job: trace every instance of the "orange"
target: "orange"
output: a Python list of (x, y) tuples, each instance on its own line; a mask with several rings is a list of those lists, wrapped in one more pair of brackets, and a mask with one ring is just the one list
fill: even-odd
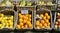
[(43, 19), (46, 20), (46, 16), (44, 16)]
[(22, 30), (24, 27), (25, 26), (21, 26)]
[(31, 16), (33, 15), (29, 15), (29, 18), (33, 17)]
[(27, 21), (28, 26), (30, 24), (32, 23), (29, 21)]
[(44, 24), (46, 22), (43, 20), (41, 20), (41, 23)]
[(50, 21), (48, 19), (44, 21), (47, 23)]
[(20, 24), (22, 21), (23, 23), (23, 19), (19, 19)]
[(35, 28), (40, 29), (40, 27), (38, 26)]
[(47, 25), (48, 27), (47, 23), (44, 23), (45, 28)]
[(50, 28), (50, 26), (45, 27), (48, 28)]
[(25, 28), (28, 28), (28, 25), (25, 25)]
[(40, 17), (43, 17), (45, 15), (41, 14), (40, 13)]
[(41, 22), (39, 25), (41, 28), (43, 26)]
[(30, 21), (31, 21), (31, 18), (27, 19)]
[(46, 23), (49, 25), (47, 26), (50, 26), (50, 22)]
[(21, 13), (17, 14), (20, 16), (21, 16)]
[(20, 23), (21, 26), (23, 26), (23, 23)]
[(20, 27), (21, 26), (17, 25), (17, 28), (20, 29)]
[(42, 28), (45, 28), (45, 26), (42, 26)]
[(32, 28), (32, 24), (31, 25), (30, 23), (29, 28)]
[(28, 21), (25, 19), (24, 18), (23, 23), (26, 23)]
[(45, 13), (45, 16), (48, 16), (48, 13)]
[(50, 16), (47, 16), (47, 19), (50, 19)]
[(23, 18), (23, 15), (20, 15), (19, 18)]
[(29, 14), (24, 15), (28, 17)]
[(41, 23), (38, 21), (36, 21), (36, 25), (39, 25)]

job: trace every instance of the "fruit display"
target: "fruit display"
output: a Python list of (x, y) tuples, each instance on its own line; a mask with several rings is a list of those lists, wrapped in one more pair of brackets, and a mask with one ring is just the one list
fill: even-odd
[(60, 13), (58, 12), (56, 16), (55, 26), (56, 30), (58, 28), (60, 28)]
[(32, 20), (32, 14), (28, 13), (30, 14), (26, 14), (18, 13), (18, 18), (17, 29), (31, 29), (33, 27)]
[(40, 0), (36, 3), (39, 5), (50, 5), (54, 3), (50, 2), (40, 1)]
[(13, 27), (13, 18), (14, 16), (13, 15), (9, 15), (9, 16), (2, 13), (0, 13), (0, 29), (5, 28), (9, 28), (13, 29), (14, 25)]
[(5, 6), (10, 7), (8, 6), (13, 6), (13, 4), (9, 1), (11, 0), (4, 0), (0, 5), (1, 6)]
[(31, 6), (33, 4), (29, 1), (26, 2), (25, 0), (24, 0), (23, 0), (20, 2), (20, 6)]
[(49, 29), (51, 24), (50, 25), (51, 20), (50, 22), (50, 16), (48, 12), (44, 13), (40, 13), (36, 15), (36, 20), (35, 25), (36, 29), (40, 29), (44, 28), (45, 30), (45, 28)]

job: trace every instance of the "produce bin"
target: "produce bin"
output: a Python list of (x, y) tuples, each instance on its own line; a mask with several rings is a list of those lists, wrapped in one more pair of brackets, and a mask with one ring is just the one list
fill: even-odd
[(42, 9), (44, 10), (35, 11), (34, 14), (34, 26), (35, 30), (42, 31), (48, 31), (52, 30), (53, 26), (52, 28), (52, 16), (51, 11), (47, 10), (46, 10)]
[(0, 13), (0, 30), (6, 30), (4, 31), (9, 30), (14, 30), (15, 28), (15, 11), (14, 10), (4, 9), (5, 10), (1, 10)]
[(22, 7), (18, 6), (17, 9), (17, 20), (16, 29), (19, 30), (25, 30), (23, 31), (28, 30), (32, 30), (33, 28), (33, 18), (34, 14), (33, 16), (33, 11), (35, 11), (35, 6), (33, 6), (27, 7), (29, 6)]
[(60, 31), (60, 11), (56, 11), (58, 12), (55, 12), (54, 24), (54, 30), (56, 31)]

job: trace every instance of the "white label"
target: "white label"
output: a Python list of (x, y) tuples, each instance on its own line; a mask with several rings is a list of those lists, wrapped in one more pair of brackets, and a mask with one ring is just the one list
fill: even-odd
[(28, 10), (21, 10), (21, 13), (24, 14), (28, 14)]

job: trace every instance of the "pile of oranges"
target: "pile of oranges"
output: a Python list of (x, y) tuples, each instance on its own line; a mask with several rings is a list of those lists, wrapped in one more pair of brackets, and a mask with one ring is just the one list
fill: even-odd
[(26, 28), (24, 29), (31, 28), (32, 28), (32, 15), (30, 14), (23, 14), (19, 13), (18, 16), (19, 22), (18, 20), (17, 27), (19, 29), (23, 29)]
[[(35, 26), (37, 29), (44, 28), (50, 28), (50, 20), (49, 22), (50, 18), (50, 17), (48, 13), (46, 13), (38, 15), (36, 19), (37, 19), (35, 25)], [(39, 20), (39, 18), (40, 18), (40, 19)]]

